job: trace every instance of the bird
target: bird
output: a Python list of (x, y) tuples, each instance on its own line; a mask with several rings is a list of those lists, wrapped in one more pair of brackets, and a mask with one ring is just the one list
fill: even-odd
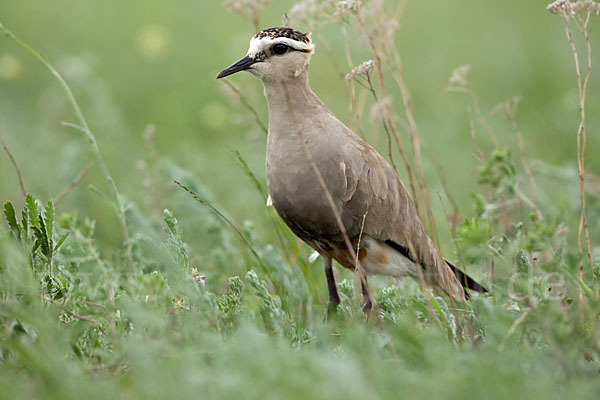
[(266, 149), (266, 177), (269, 194), (274, 208), (290, 230), (322, 256), (329, 293), (327, 312), (334, 311), (340, 303), (332, 263), (335, 259), (340, 265), (360, 274), (365, 313), (369, 314), (374, 302), (369, 290), (367, 275), (385, 275), (400, 279), (409, 276), (426, 288), (438, 289), (455, 299), (464, 300), (469, 298), (468, 289), (483, 293), (488, 292), (485, 288), (444, 258), (428, 235), (419, 217), (414, 203), (396, 171), (374, 148), (356, 134), (334, 115), (312, 90), (309, 84), (309, 64), (315, 48), (310, 33), (304, 33), (289, 27), (276, 27), (260, 31), (251, 38), (247, 55), (218, 73), (217, 80), (241, 71), (247, 71), (262, 81), (267, 102), (269, 122)]

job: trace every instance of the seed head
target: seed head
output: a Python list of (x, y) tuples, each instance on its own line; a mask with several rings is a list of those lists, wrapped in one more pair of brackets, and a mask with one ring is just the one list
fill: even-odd
[(374, 65), (374, 61), (372, 60), (368, 60), (353, 68), (345, 77), (346, 81), (351, 81), (356, 79), (357, 77), (362, 76), (366, 76), (366, 77), (370, 76), (370, 74), (372, 70)]
[(571, 1), (567, 0), (557, 0), (547, 6), (547, 10), (554, 14), (558, 14), (566, 16), (571, 16), (583, 11), (586, 12), (595, 13), (596, 15), (600, 15), (600, 4), (592, 0)]

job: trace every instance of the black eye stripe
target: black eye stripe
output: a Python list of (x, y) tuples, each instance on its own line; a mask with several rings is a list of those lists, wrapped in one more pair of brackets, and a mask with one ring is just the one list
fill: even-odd
[(298, 49), (283, 43), (278, 43), (270, 47), (269, 52), (272, 55), (282, 55), (286, 53), (291, 51), (295, 51), (307, 53), (311, 51), (307, 49)]

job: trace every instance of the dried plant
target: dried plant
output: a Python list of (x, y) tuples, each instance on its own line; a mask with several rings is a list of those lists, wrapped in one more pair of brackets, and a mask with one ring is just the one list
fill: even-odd
[(0, 141), (4, 150), (8, 156), (14, 168), (17, 175), (19, 185), (21, 192), (21, 193), (25, 198), (27, 196), (27, 192), (24, 186), (24, 185), (20, 168), (14, 157), (10, 151), (6, 143), (3, 135), (1, 131), (0, 132)]
[(227, 8), (233, 13), (237, 14), (251, 21), (255, 31), (258, 32), (260, 29), (260, 16), (265, 7), (269, 4), (271, 0), (225, 0), (224, 3)]
[(555, 14), (570, 16), (574, 16), (578, 14), (581, 16), (581, 13), (595, 13), (596, 15), (600, 15), (600, 4), (592, 0), (575, 1), (569, 0), (557, 0), (547, 6), (547, 10)]
[[(575, 68), (578, 91), (579, 109), (580, 120), (577, 132), (577, 154), (579, 177), (581, 214), (578, 232), (578, 245), (581, 256), (579, 265), (580, 271), (580, 278), (583, 282), (583, 268), (584, 258), (582, 240), (582, 232), (584, 233), (588, 258), (592, 277), (595, 276), (588, 226), (585, 207), (585, 163), (586, 141), (585, 107), (588, 84), (591, 76), (592, 66), (591, 47), (589, 31), (589, 23), (591, 14), (600, 15), (600, 3), (591, 0), (577, 1), (558, 0), (547, 6), (548, 11), (562, 17), (565, 24), (566, 35), (572, 51)], [(586, 67), (584, 76), (580, 64), (579, 53), (573, 37), (572, 21), (575, 22), (585, 40), (585, 51)]]

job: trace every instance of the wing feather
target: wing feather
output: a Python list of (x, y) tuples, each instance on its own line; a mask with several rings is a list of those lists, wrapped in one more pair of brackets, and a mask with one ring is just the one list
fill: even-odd
[(438, 287), (450, 294), (463, 298), (463, 289), (452, 271), (447, 265), (434, 244), (428, 236), (419, 218), (416, 208), (405, 187), (392, 167), (376, 150), (354, 135), (357, 140), (361, 142), (362, 147), (349, 142), (346, 148), (346, 191), (343, 196), (344, 201), (342, 212), (346, 214), (343, 220), (350, 223), (347, 227), (351, 236), (357, 236), (362, 226), (362, 218), (366, 214), (363, 234), (382, 241), (391, 241), (407, 249), (412, 259), (423, 266), (425, 283)]

